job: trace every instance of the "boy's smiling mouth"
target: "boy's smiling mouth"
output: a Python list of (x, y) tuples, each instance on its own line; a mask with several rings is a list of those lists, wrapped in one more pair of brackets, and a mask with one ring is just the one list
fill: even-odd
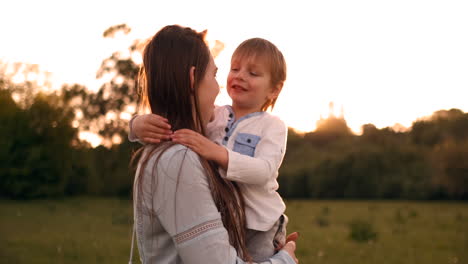
[(233, 85), (231, 85), (231, 89), (238, 91), (248, 91), (247, 89), (239, 85), (235, 84)]

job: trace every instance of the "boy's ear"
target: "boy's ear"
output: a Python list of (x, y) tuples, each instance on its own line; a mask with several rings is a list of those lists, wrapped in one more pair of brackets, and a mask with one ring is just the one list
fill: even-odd
[(276, 85), (275, 85), (273, 90), (271, 94), (272, 99), (275, 98), (277, 98), (282, 90), (283, 86), (283, 84), (285, 83), (281, 82)]
[(195, 72), (195, 68), (193, 65), (190, 69), (189, 76), (190, 74), (190, 86), (192, 90), (193, 93), (195, 77), (194, 76)]

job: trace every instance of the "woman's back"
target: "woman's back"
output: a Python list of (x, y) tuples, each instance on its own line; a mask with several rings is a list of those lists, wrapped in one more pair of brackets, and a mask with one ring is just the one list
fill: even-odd
[[(196, 153), (181, 145), (173, 145), (161, 154), (157, 152), (150, 157), (143, 173), (139, 173), (141, 165), (140, 163), (136, 174), (143, 178), (135, 180), (143, 180), (140, 190), (135, 190), (135, 213), (136, 229), (141, 258), (143, 263), (187, 263), (187, 259), (192, 263), (230, 263), (225, 260), (236, 258), (236, 252), (227, 242), (229, 241), (227, 233), (223, 226), (221, 218), (213, 200), (205, 172)], [(143, 155), (147, 155), (151, 146), (147, 146)], [(213, 251), (213, 246), (220, 249)]]

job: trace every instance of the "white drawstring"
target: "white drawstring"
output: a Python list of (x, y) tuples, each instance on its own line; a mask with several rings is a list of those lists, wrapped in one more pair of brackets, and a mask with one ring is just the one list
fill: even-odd
[(128, 263), (131, 264), (132, 264), (133, 255), (134, 247), (135, 230), (135, 224), (133, 224), (132, 233), (131, 248), (130, 254), (130, 258)]

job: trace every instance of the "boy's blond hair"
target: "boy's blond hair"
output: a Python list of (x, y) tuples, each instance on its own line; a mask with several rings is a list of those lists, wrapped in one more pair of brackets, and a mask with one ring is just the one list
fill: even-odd
[[(232, 59), (241, 59), (245, 58), (249, 59), (258, 60), (260, 59), (264, 61), (269, 68), (271, 77), (271, 84), (274, 89), (281, 89), (286, 79), (286, 71), (287, 73), (286, 63), (283, 55), (279, 49), (275, 45), (269, 41), (265, 39), (259, 38), (251, 38), (243, 42), (237, 47), (232, 56)], [(267, 100), (260, 110), (265, 111), (269, 108), (273, 109), (277, 99), (277, 97), (271, 100)]]

